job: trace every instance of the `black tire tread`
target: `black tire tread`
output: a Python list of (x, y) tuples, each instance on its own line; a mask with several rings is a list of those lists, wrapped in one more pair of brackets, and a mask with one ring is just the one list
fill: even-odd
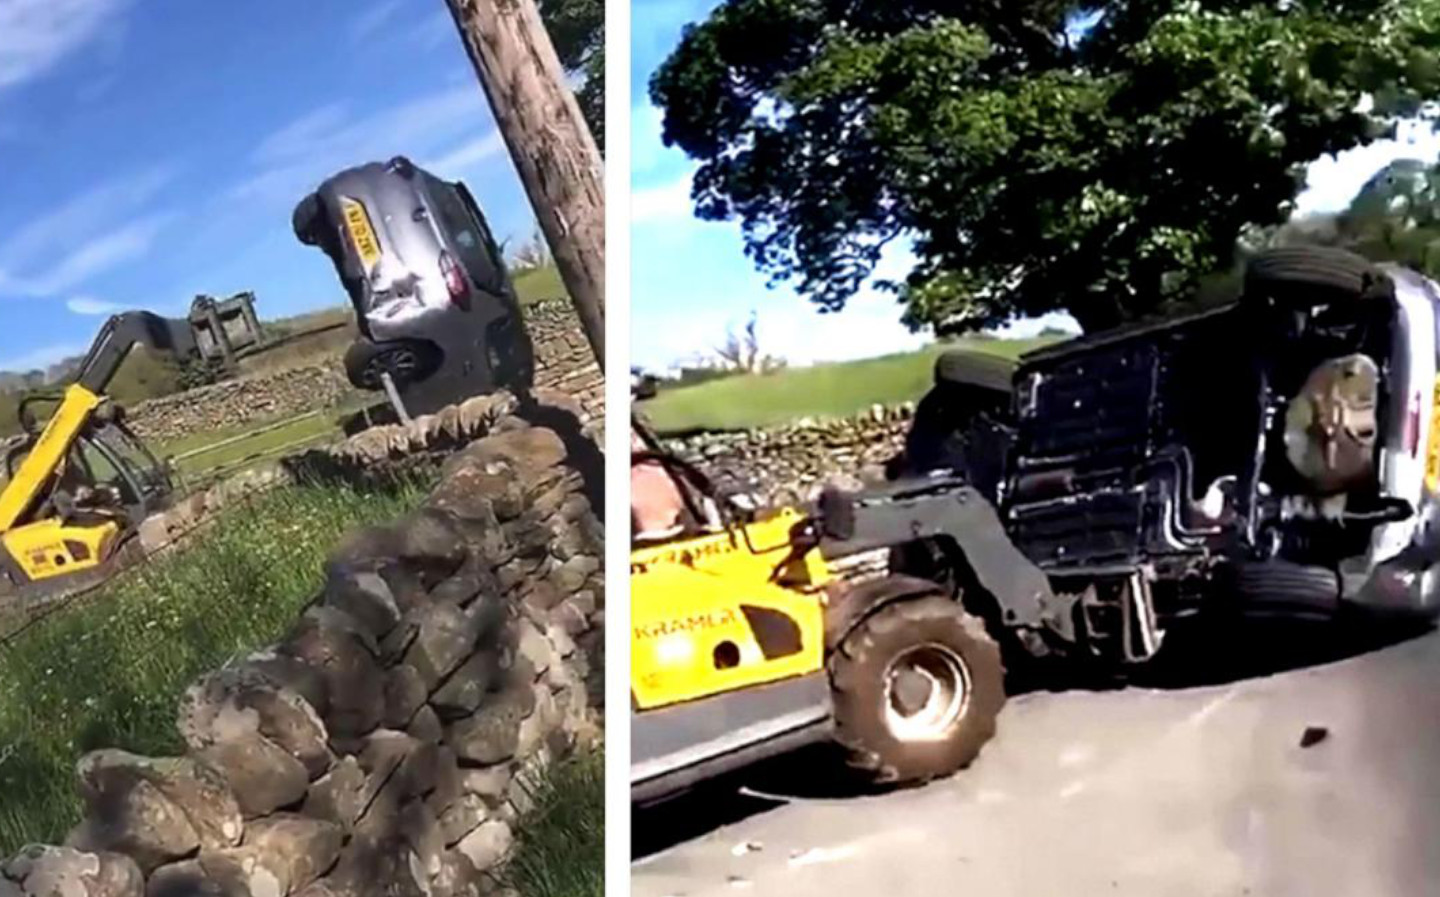
[(1331, 568), (1305, 565), (1278, 560), (1273, 561), (1238, 565), (1235, 572), (1237, 590), (1241, 595), (1266, 601), (1304, 606), (1323, 607), (1337, 603), (1340, 592), (1339, 574)]
[(319, 241), (318, 229), (324, 210), (318, 195), (312, 192), (302, 199), (296, 206), (292, 213), (292, 228), (297, 239), (305, 245), (317, 245)]
[(1355, 298), (1369, 297), (1389, 289), (1390, 279), (1366, 258), (1350, 251), (1334, 247), (1294, 246), (1268, 250), (1251, 260), (1246, 270), (1245, 291), (1248, 296), (1263, 295), (1278, 290), (1292, 290), (1296, 288), (1323, 289)]
[[(903, 768), (874, 749), (865, 734), (856, 728), (843, 709), (845, 696), (855, 692), (864, 676), (867, 657), (876, 650), (876, 640), (921, 622), (943, 619), (956, 621), (982, 663), (972, 665), (972, 706), (967, 712), (965, 750), (955, 769), (967, 767), (996, 732), (996, 718), (1005, 701), (1003, 685), (1004, 669), (999, 644), (989, 635), (983, 620), (964, 611), (957, 600), (936, 594), (928, 596), (901, 600), (883, 607), (862, 621), (839, 644), (827, 664), (836, 700), (835, 741), (847, 752), (849, 765), (881, 783), (917, 782), (949, 773), (916, 774)], [(987, 671), (976, 666), (989, 667), (995, 682), (981, 682)]]
[(1013, 378), (1018, 365), (1015, 361), (993, 354), (967, 349), (952, 349), (941, 354), (934, 364), (934, 383), (974, 387), (1006, 395), (1013, 391)]

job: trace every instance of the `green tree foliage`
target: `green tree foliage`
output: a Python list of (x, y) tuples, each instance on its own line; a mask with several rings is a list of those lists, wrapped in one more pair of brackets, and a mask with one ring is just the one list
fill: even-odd
[(699, 216), (741, 220), (752, 261), (826, 308), (838, 309), (872, 276), (883, 247), (900, 240), (913, 247), (918, 262), (897, 289), (910, 323), (952, 329), (990, 325), (1015, 314), (1068, 309), (1088, 331), (1139, 317), (1193, 293), (1202, 274), (1226, 267), (1243, 232), (1287, 219), (1307, 161), (1385, 136), (1396, 115), (1434, 115), (1427, 103), (1440, 96), (1440, 0), (1116, 0), (1085, 5), (1055, 0), (725, 0), (705, 22), (690, 28), (651, 82), (651, 98), (665, 111), (664, 139), (701, 161), (693, 191)]
[(539, 9), (562, 65), (570, 76), (581, 80), (576, 96), (582, 112), (599, 147), (604, 148), (604, 0), (539, 0)]

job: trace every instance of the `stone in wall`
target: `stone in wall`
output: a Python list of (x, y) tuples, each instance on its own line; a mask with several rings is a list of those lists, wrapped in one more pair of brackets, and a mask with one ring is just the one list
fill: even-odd
[(536, 367), (535, 384), (537, 388), (561, 393), (576, 398), (582, 409), (585, 421), (604, 418), (604, 376), (596, 362), (582, 326), (569, 300), (545, 302), (526, 308), (526, 323), (535, 345)]
[(755, 495), (768, 505), (811, 500), (829, 483), (852, 489), (883, 478), (883, 466), (900, 452), (915, 408), (910, 404), (891, 407), (876, 406), (863, 414), (831, 421), (800, 421), (785, 427), (750, 431), (702, 433), (666, 441), (671, 450), (702, 467), (721, 489)]
[(189, 751), (181, 758), (149, 758), (112, 750), (93, 751), (78, 764), (87, 815), (62, 847), (32, 847), (0, 866), (0, 895), (88, 897), (188, 897), (205, 894), (263, 897), (345, 897), (377, 893), (438, 897), (492, 893), (488, 875), (509, 856), (534, 776), (581, 744), (599, 742), (602, 724), (603, 530), (564, 440), (551, 429), (533, 426), (494, 407), (492, 432), (452, 451), (426, 504), (400, 521), (353, 534), (331, 554), (323, 590), (282, 642), (202, 677), (181, 699), (176, 722)]
[[(364, 395), (349, 385), (338, 358), (326, 362), (249, 376), (142, 402), (129, 409), (129, 423), (142, 438), (154, 442), (170, 441), (210, 430), (242, 426), (339, 406), (348, 400)], [(550, 301), (528, 308), (525, 321), (536, 350), (536, 389), (575, 398), (584, 424), (604, 419), (604, 377), (595, 361), (584, 332), (568, 301)]]
[(334, 407), (357, 394), (347, 381), (337, 360), (230, 380), (142, 402), (128, 409), (128, 422), (141, 438), (154, 443), (169, 441), (196, 434), (298, 415), (310, 411)]

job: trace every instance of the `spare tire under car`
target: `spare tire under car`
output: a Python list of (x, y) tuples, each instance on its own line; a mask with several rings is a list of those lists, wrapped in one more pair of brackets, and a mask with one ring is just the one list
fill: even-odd
[(1394, 285), (1390, 278), (1369, 260), (1351, 251), (1335, 247), (1313, 246), (1294, 246), (1269, 249), (1253, 258), (1246, 266), (1243, 299), (1252, 302), (1267, 299), (1283, 304), (1318, 304), (1334, 300), (1379, 298), (1393, 295)]

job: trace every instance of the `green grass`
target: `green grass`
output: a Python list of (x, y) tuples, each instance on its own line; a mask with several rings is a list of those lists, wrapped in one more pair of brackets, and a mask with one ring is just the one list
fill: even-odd
[(603, 752), (584, 752), (551, 767), (534, 792), (534, 807), (518, 822), (516, 848), (502, 875), (505, 884), (523, 897), (601, 897), (604, 893), (604, 767)]
[[(215, 468), (232, 464), (257, 453), (267, 451), (304, 440), (317, 442), (329, 436), (338, 437), (342, 434), (338, 419), (342, 411), (332, 412), (300, 420), (234, 443), (178, 461), (177, 466), (182, 476), (192, 476)], [(194, 434), (163, 444), (156, 453), (158, 457), (171, 457), (219, 443), (265, 425), (261, 422), (238, 427)]]
[(1052, 341), (1047, 338), (1019, 340), (969, 340), (934, 344), (918, 351), (848, 362), (826, 363), (807, 367), (784, 369), (768, 374), (727, 377), (673, 390), (666, 390), (641, 406), (658, 433), (676, 433), (697, 430), (741, 430), (781, 425), (803, 418), (823, 419), (850, 416), (877, 404), (889, 406), (918, 399), (930, 388), (936, 356), (958, 346), (1012, 358)]
[(416, 484), (385, 491), (362, 491), (340, 487), (298, 486), (270, 493), (225, 513), (219, 522), (188, 545), (148, 565), (125, 572), (81, 604), (53, 614), (0, 647), (0, 857), (34, 841), (59, 843), (80, 814), (73, 769), (79, 757), (95, 747), (117, 747), (149, 755), (173, 755), (183, 750), (175, 729), (177, 698), (200, 674), (281, 637), (320, 586), (322, 561), (345, 532), (357, 526), (394, 518), (420, 502), (424, 488)]
[(557, 299), (566, 299), (568, 295), (556, 267), (552, 265), (548, 265), (518, 273), (512, 278), (519, 303), (526, 306)]

